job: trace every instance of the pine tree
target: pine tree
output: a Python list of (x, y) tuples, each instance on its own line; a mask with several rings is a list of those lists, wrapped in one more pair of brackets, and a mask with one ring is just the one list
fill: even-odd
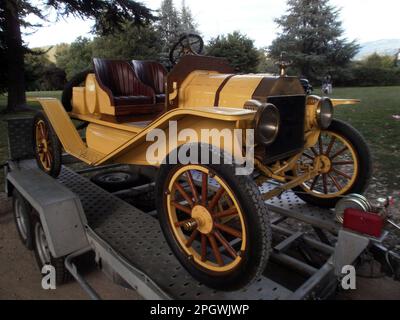
[(340, 10), (330, 5), (329, 0), (288, 0), (287, 3), (289, 7), (286, 14), (276, 20), (282, 31), (274, 41), (270, 47), (270, 54), (275, 60), (280, 57), (281, 52), (286, 52), (287, 59), (291, 60), (296, 71), (312, 80), (321, 79), (328, 73), (332, 73), (335, 78), (343, 69), (347, 67), (352, 58), (357, 54), (359, 47), (355, 41), (350, 42), (343, 37), (343, 30), (341, 21), (339, 19)]
[(160, 34), (160, 38), (162, 43), (162, 48), (163, 53), (168, 53), (171, 46), (179, 39), (180, 33), (180, 19), (179, 14), (173, 3), (173, 0), (163, 0), (161, 4), (159, 16), (159, 20), (157, 24), (157, 29)]
[(198, 34), (198, 24), (196, 23), (194, 18), (190, 9), (186, 4), (185, 0), (182, 0), (182, 5), (180, 17), (180, 21), (182, 33), (193, 33)]

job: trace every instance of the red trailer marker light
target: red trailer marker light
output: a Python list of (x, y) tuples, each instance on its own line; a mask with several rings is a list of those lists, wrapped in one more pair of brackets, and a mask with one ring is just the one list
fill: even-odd
[(344, 218), (343, 227), (357, 232), (378, 238), (381, 237), (384, 225), (384, 220), (381, 216), (367, 212), (355, 209), (349, 208), (344, 211)]

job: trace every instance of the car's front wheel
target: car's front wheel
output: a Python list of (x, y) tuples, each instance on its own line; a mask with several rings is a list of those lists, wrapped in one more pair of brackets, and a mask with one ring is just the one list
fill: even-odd
[(189, 272), (193, 276), (202, 283), (213, 288), (227, 291), (240, 289), (250, 283), (264, 271), (269, 255), (271, 235), (267, 209), (254, 182), (248, 176), (236, 176), (233, 165), (168, 164), (168, 160), (160, 169), (156, 186), (159, 220), (166, 239), (172, 250), (181, 263)]
[(321, 131), (318, 143), (314, 146), (303, 151), (303, 153), (297, 165), (294, 175), (298, 176), (304, 173), (310, 165), (314, 165), (318, 158), (323, 164), (322, 172), (314, 178), (293, 189), (299, 198), (306, 202), (320, 207), (329, 208), (334, 207), (343, 196), (354, 193), (362, 194), (368, 186), (372, 173), (372, 163), (370, 150), (365, 140), (357, 130), (345, 122), (335, 119), (327, 130)]

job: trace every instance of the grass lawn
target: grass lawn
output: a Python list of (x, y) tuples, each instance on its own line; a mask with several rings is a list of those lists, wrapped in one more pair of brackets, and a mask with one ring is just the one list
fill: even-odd
[[(388, 191), (392, 192), (400, 189), (400, 171), (399, 167), (400, 157), (400, 121), (393, 119), (392, 115), (400, 114), (400, 87), (372, 87), (368, 88), (336, 88), (332, 97), (341, 98), (357, 98), (362, 100), (361, 104), (354, 106), (344, 106), (336, 108), (335, 112), (335, 117), (349, 122), (361, 132), (366, 139), (372, 151), (374, 159), (374, 176), (381, 184), (385, 185)], [(4, 121), (8, 115), (0, 115), (0, 164), (4, 162), (7, 158), (7, 149), (6, 124)], [(30, 92), (27, 96), (39, 96), (60, 97), (61, 92)], [(6, 98), (0, 95), (0, 111), (5, 108), (6, 102)], [(38, 103), (30, 103), (30, 105), (38, 107)], [(0, 181), (4, 178), (0, 172)], [(0, 182), (0, 190), (4, 187)], [(317, 90), (314, 94), (321, 94)]]
[(350, 123), (361, 132), (367, 141), (372, 151), (374, 162), (374, 177), (390, 191), (398, 191), (400, 187), (400, 121), (393, 118), (393, 115), (400, 115), (400, 87), (371, 87), (369, 88), (337, 88), (334, 92), (333, 97), (340, 98), (357, 98), (362, 100), (361, 104), (353, 106), (339, 106), (335, 111), (335, 117), (341, 119)]

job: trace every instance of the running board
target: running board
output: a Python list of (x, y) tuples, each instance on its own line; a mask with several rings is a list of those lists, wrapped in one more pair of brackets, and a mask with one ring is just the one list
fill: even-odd
[(41, 104), (46, 115), (58, 137), (66, 152), (72, 155), (82, 161), (90, 165), (92, 165), (106, 156), (107, 155), (101, 153), (96, 150), (90, 148), (84, 143), (66, 111), (59, 100), (54, 98), (40, 98), (38, 100)]

